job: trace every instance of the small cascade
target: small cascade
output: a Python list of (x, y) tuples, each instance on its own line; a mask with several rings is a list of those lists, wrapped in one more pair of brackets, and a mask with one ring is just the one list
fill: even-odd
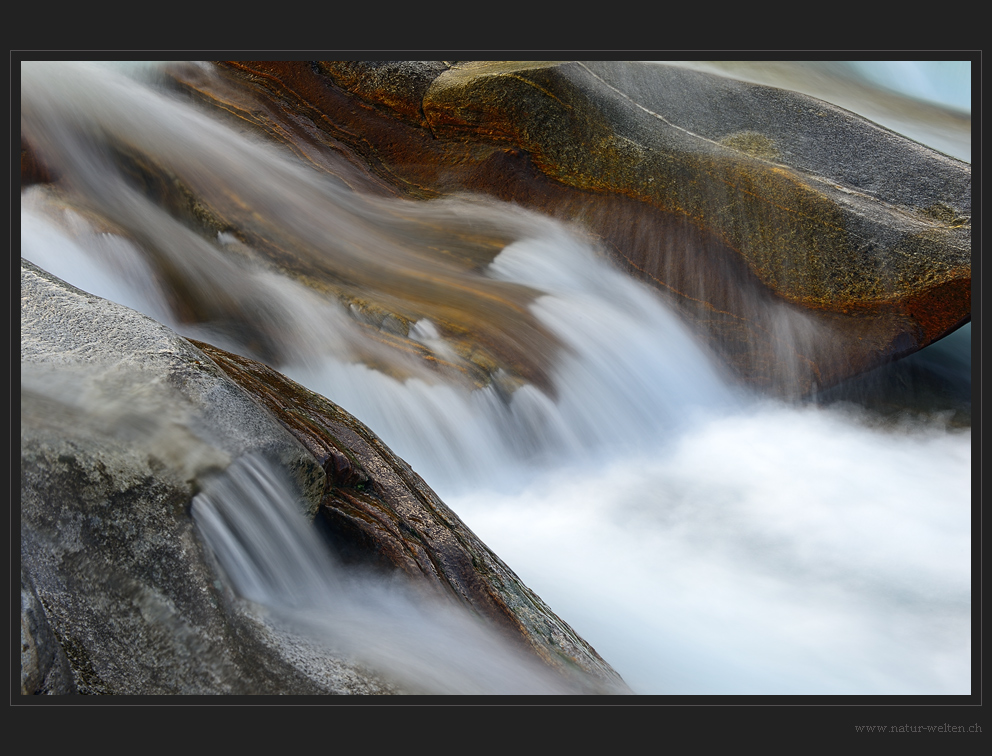
[[(23, 64), (22, 126), (63, 173), (63, 195), (37, 185), (21, 192), (21, 255), (82, 289), (141, 310), (184, 335), (262, 360), (356, 415), (404, 459), (512, 569), (641, 693), (967, 694), (970, 690), (971, 427), (950, 421), (937, 396), (918, 408), (903, 404), (883, 416), (856, 391), (836, 392), (831, 405), (761, 399), (735, 385), (656, 293), (617, 270), (577, 228), (512, 206), (468, 197), (413, 204), (365, 196), (164, 93), (150, 70), (133, 78), (94, 65)], [(427, 609), (406, 587), (344, 570), (294, 509), (294, 495), (262, 460), (244, 459), (208, 483), (194, 504), (195, 521), (233, 590), (281, 633), (352, 655), (395, 679), (434, 692), (557, 692), (559, 687), (469, 617), (448, 607)], [(139, 168), (216, 200), (208, 214), (191, 219), (152, 201), (120, 168), (121, 155), (150, 154), (159, 165)], [(919, 354), (932, 375), (948, 370), (958, 391), (968, 381), (970, 329)], [(783, 364), (805, 339), (824, 338), (792, 311), (765, 312)], [(282, 247), (296, 252), (282, 261), (292, 274), (278, 271), (269, 256)], [(899, 373), (912, 395), (914, 373)]]

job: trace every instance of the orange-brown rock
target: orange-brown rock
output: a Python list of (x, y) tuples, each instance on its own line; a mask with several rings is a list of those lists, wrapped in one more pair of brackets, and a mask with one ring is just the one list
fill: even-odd
[(176, 78), (207, 101), (280, 139), (319, 166), (337, 172), (359, 190), (427, 198), (463, 191), (480, 192), (583, 224), (598, 236), (621, 265), (657, 287), (742, 378), (756, 385), (793, 393), (828, 385), (924, 347), (970, 320), (970, 166), (903, 138), (839, 108), (799, 94), (666, 66), (628, 63), (532, 62), (405, 63), (393, 62), (227, 62), (217, 78), (177, 69)]

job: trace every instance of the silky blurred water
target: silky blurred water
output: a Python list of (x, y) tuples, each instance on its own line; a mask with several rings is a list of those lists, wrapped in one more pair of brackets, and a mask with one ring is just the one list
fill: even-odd
[[(237, 291), (284, 348), (283, 372), (341, 405), (378, 433), (506, 563), (621, 674), (636, 692), (654, 694), (967, 694), (971, 685), (971, 431), (961, 418), (970, 406), (970, 326), (855, 390), (835, 392), (828, 401), (788, 403), (757, 397), (729, 383), (709, 356), (654, 293), (618, 273), (576, 229), (505, 206), (468, 200), (450, 205), (450, 214), (502, 226), (512, 241), (482, 271), (456, 279), (480, 292), (533, 292), (520, 327), (552, 335), (561, 350), (546, 360), (554, 395), (534, 387), (475, 389), (416, 373), (394, 378), (352, 358), (362, 330), (336, 304), (263, 269), (208, 264), (210, 254), (222, 261), (224, 240), (203, 247), (198, 269)], [(54, 208), (42, 189), (22, 192), (22, 256), (88, 291), (137, 308), (188, 335), (209, 340), (219, 334), (176, 321), (140, 254), (122, 237), (96, 227), (81, 214)], [(211, 125), (206, 141), (189, 150), (243, 173), (266, 167), (283, 182), (300, 175), (286, 157)], [(100, 95), (153, 117), (168, 111), (175, 124), (157, 138), (198, 140), (205, 118), (132, 81)], [(347, 196), (331, 210), (357, 249), (379, 207)], [(872, 92), (889, 104), (895, 89), (874, 80), (893, 71), (852, 66), (844, 75), (861, 77), (849, 94), (874, 113)], [(403, 250), (413, 246), (385, 227), (367, 232), (395, 251), (379, 265), (415, 265)], [(449, 348), (426, 316), (409, 335), (441, 356)], [(131, 196), (96, 164), (72, 169), (131, 203)], [(124, 221), (143, 227), (152, 209), (134, 204)], [(776, 75), (813, 79), (808, 66), (776, 67)], [(934, 106), (906, 97), (900, 118)], [(27, 83), (42, 90), (49, 73), (34, 68)], [(900, 81), (929, 99), (934, 94), (904, 75)], [(320, 188), (320, 201), (334, 203), (337, 189)], [(955, 132), (937, 147), (963, 141)], [(179, 233), (156, 220), (160, 234)]]
[(574, 692), (564, 681), (480, 620), (451, 602), (417, 592), (398, 578), (394, 580), (343, 568), (311, 525), (300, 515), (291, 486), (276, 467), (262, 457), (251, 456), (237, 460), (222, 474), (209, 479), (192, 504), (192, 517), (237, 594), (265, 609), (260, 615), (279, 645), (311, 649), (310, 653), (334, 653), (363, 663), (406, 691), (430, 694), (511, 694), (542, 695)]

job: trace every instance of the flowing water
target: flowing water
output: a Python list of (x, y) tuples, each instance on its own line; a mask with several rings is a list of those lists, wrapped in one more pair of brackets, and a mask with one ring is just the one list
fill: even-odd
[[(248, 457), (236, 460), (224, 474), (208, 481), (192, 505), (193, 518), (238, 595), (263, 607), (260, 617), (279, 646), (292, 648), (294, 655), (319, 656), (322, 650), (353, 658), (384, 674), (389, 682), (402, 684), (404, 690), (432, 694), (550, 694), (570, 692), (560, 678), (510, 644), (496, 632), (455, 605), (416, 593), (400, 580), (385, 580), (381, 575), (343, 569), (312, 526), (299, 514), (291, 487), (264, 458)], [(321, 667), (312, 660), (306, 665), (310, 672)]]
[[(278, 358), (280, 370), (347, 409), (377, 432), (505, 562), (618, 671), (637, 693), (666, 694), (967, 694), (971, 686), (971, 503), (970, 326), (905, 361), (811, 402), (789, 403), (752, 395), (731, 383), (656, 294), (617, 272), (578, 228), (475, 197), (412, 205), (362, 196), (159, 91), (153, 69), (139, 69), (133, 79), (100, 67), (23, 64), (22, 124), (75, 193), (71, 207), (38, 186), (22, 191), (22, 256), (85, 290), (143, 311), (183, 333), (230, 349)], [(428, 370), (397, 343), (390, 318), (375, 319), (271, 270), (232, 236), (198, 237), (127, 183), (106, 157), (106, 143), (136, 144), (195, 187), (235, 187), (242, 202), (323, 270), (331, 270), (409, 319), (406, 341), (452, 369)], [(273, 483), (249, 465), (197, 502), (199, 524), (240, 594), (343, 639), (350, 633), (330, 626), (324, 606), (357, 606), (344, 572), (337, 584), (310, 577), (323, 548), (289, 524), (284, 543), (232, 537), (223, 509), (268, 486), (256, 509), (261, 523), (280, 511)], [(526, 673), (495, 679), (483, 660), (490, 645), (465, 643), (459, 662), (432, 667), (440, 677), (432, 691), (542, 690)], [(441, 319), (484, 331), (497, 359), (522, 366), (525, 381), (498, 368), (482, 388), (467, 380), (464, 353), (435, 323)], [(151, 269), (164, 260), (182, 272), (182, 284), (207, 317), (181, 318)], [(454, 263), (429, 252), (438, 232), (464, 238), (467, 230), (501, 240), (494, 252), (466, 241)], [(393, 643), (385, 636), (353, 651), (374, 663), (398, 670), (404, 663), (381, 653)], [(397, 628), (429, 621), (404, 610), (385, 600)], [(421, 648), (400, 655), (436, 659), (440, 651)], [(369, 623), (366, 607), (343, 615)]]

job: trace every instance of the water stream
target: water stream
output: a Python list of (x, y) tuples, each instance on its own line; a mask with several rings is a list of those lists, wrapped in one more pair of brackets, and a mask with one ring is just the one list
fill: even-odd
[[(102, 68), (23, 64), (23, 121), (85, 201), (71, 209), (39, 186), (21, 193), (21, 255), (79, 287), (138, 309), (183, 333), (238, 352), (258, 344), (244, 333), (261, 333), (280, 358), (280, 370), (347, 409), (377, 432), (508, 565), (619, 672), (637, 693), (664, 694), (966, 694), (971, 688), (971, 431), (960, 419), (970, 391), (970, 327), (829, 402), (788, 403), (754, 395), (733, 384), (654, 292), (620, 274), (578, 229), (514, 208), (469, 197), (411, 206), (363, 197), (159, 91), (147, 70), (133, 79)], [(333, 266), (410, 316), (409, 340), (456, 366), (460, 357), (431, 320), (432, 311), (485, 327), (499, 355), (532, 354), (530, 368), (553, 388), (516, 381), (498, 371), (489, 385), (474, 388), (456, 374), (423, 370), (421, 363), (390, 346), (390, 322), (379, 319), (369, 340), (369, 323), (333, 299), (274, 272), (222, 234), (215, 241), (196, 236), (127, 185), (101, 150), (112, 139), (141, 144), (190, 180), (236, 187), (261, 216), (284, 225), (321, 265)], [(312, 574), (312, 563), (331, 558), (293, 528), (285, 541), (247, 548), (274, 558), (263, 567), (239, 559), (222, 515), (227, 500), (249, 498), (246, 480), (271, 488), (263, 474), (245, 467), (234, 491), (215, 490), (197, 508), (211, 544), (241, 595), (320, 625), (354, 595)], [(152, 275), (145, 239), (206, 292), (224, 291), (236, 305), (222, 311), (236, 327), (179, 319)], [(461, 659), (433, 689), (458, 692), (525, 687), (526, 675), (489, 680), (485, 645), (465, 644)], [(492, 259), (466, 246), (464, 265), (431, 257), (424, 229), (440, 227), (457, 234), (469, 227), (505, 239)], [(369, 663), (402, 667), (378, 653), (392, 642), (369, 640)], [(894, 382), (901, 387), (895, 411), (885, 403)], [(395, 627), (423, 621), (396, 610)], [(319, 575), (341, 573), (324, 564)], [(295, 594), (290, 606), (274, 599)]]

